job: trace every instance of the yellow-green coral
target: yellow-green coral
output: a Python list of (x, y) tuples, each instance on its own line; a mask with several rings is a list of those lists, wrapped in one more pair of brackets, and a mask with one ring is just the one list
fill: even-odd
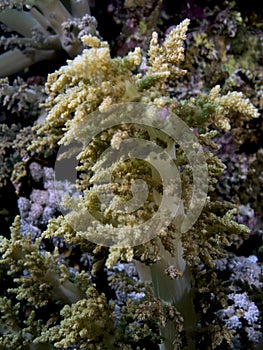
[(170, 76), (176, 78), (184, 73), (178, 66), (183, 61), (183, 42), (189, 21), (185, 20), (182, 24), (172, 31), (162, 46), (158, 44), (156, 33), (153, 37), (149, 52), (149, 71), (143, 76), (132, 72), (141, 64), (141, 55), (139, 47), (123, 58), (111, 58), (108, 43), (101, 41), (97, 38), (89, 36), (82, 39), (89, 48), (84, 50), (81, 54), (54, 73), (50, 74), (46, 86), (49, 97), (46, 102), (46, 107), (49, 111), (46, 122), (38, 128), (39, 139), (32, 145), (40, 150), (44, 147), (53, 148), (66, 130), (70, 129), (71, 125), (78, 123), (89, 114), (97, 109), (103, 109), (117, 103), (130, 102), (135, 96), (137, 101), (148, 102), (164, 95), (164, 84)]
[[(10, 240), (2, 238), (0, 248), (1, 255), (0, 265), (9, 267), (8, 275), (14, 276), (14, 281), (17, 286), (9, 289), (9, 292), (15, 294), (18, 300), (26, 299), (36, 307), (40, 307), (46, 305), (51, 299), (60, 301), (71, 304), (82, 298), (85, 294), (83, 290), (72, 282), (70, 280), (69, 276), (66, 272), (66, 267), (58, 264), (59, 255), (56, 249), (53, 255), (47, 251), (44, 256), (40, 250), (40, 238), (33, 243), (29, 233), (27, 238), (20, 234), (20, 228), (19, 217), (17, 217), (13, 225), (12, 234)], [(22, 273), (26, 271), (25, 276), (15, 277), (17, 273)]]
[[(123, 58), (111, 58), (109, 45), (92, 36), (83, 37), (83, 42), (88, 46), (83, 53), (49, 76), (46, 88), (49, 96), (45, 105), (49, 113), (43, 124), (37, 126), (38, 138), (30, 148), (40, 151), (51, 150), (58, 145), (68, 145), (72, 140), (81, 141), (86, 132), (92, 130), (98, 120), (103, 124), (103, 120), (94, 117), (109, 116), (116, 118), (114, 107), (130, 102), (144, 103), (146, 115), (150, 118), (155, 107), (159, 107), (160, 119), (164, 120), (171, 111), (177, 114), (196, 134), (196, 140), (205, 147), (204, 154), (209, 175), (208, 188), (209, 195), (203, 211), (193, 227), (185, 233), (181, 233), (181, 224), (191, 204), (191, 194), (193, 190), (193, 171), (187, 162), (189, 155), (161, 130), (151, 130), (127, 124), (112, 127), (96, 135), (90, 143), (80, 148), (77, 155), (79, 176), (75, 187), (83, 193), (83, 200), (67, 199), (64, 204), (76, 210), (70, 217), (73, 223), (82, 224), (87, 212), (91, 212), (95, 220), (88, 226), (75, 231), (67, 221), (68, 217), (60, 217), (51, 221), (42, 238), (50, 238), (62, 235), (68, 244), (78, 244), (82, 250), (94, 256), (95, 263), (91, 272), (95, 273), (104, 266), (110, 268), (120, 260), (128, 261), (137, 260), (139, 272), (144, 279), (151, 282), (154, 293), (159, 299), (153, 304), (148, 300), (138, 308), (129, 327), (139, 332), (136, 322), (151, 318), (148, 307), (159, 315), (159, 335), (163, 338), (161, 348), (172, 350), (177, 342), (178, 333), (182, 333), (187, 345), (193, 348), (197, 345), (194, 333), (199, 331), (199, 315), (195, 313), (192, 285), (198, 278), (202, 266), (211, 273), (211, 293), (215, 293), (219, 305), (223, 305), (225, 299), (221, 286), (216, 286), (216, 275), (213, 264), (215, 259), (222, 257), (232, 235), (246, 235), (247, 229), (232, 220), (232, 207), (215, 200), (213, 190), (224, 168), (214, 153), (216, 146), (211, 139), (216, 135), (212, 128), (227, 130), (229, 126), (228, 117), (232, 113), (243, 115), (247, 118), (257, 117), (257, 111), (242, 95), (234, 92), (221, 96), (219, 87), (213, 88), (209, 94), (202, 94), (189, 100), (179, 101), (170, 97), (167, 88), (171, 80), (181, 78), (186, 72), (179, 67), (184, 58), (184, 41), (189, 20), (185, 20), (169, 33), (162, 45), (158, 41), (158, 35), (154, 33), (150, 44), (146, 73), (140, 72), (141, 53), (138, 48)], [(57, 253), (46, 253), (43, 257), (39, 252), (39, 240), (34, 246), (27, 240), (16, 235), (15, 240), (29, 249), (26, 254), (13, 244), (8, 248), (9, 242), (4, 241), (4, 263), (13, 262), (13, 246), (16, 252), (20, 270), (29, 270), (29, 276), (18, 277), (15, 281), (19, 286), (11, 290), (21, 299), (35, 300), (38, 307), (45, 305), (46, 299), (52, 298), (67, 305), (60, 310), (60, 316), (65, 317), (61, 322), (58, 317), (45, 327), (38, 341), (50, 341), (57, 347), (78, 346), (89, 349), (103, 348), (103, 344), (112, 348), (120, 343), (124, 334), (113, 326), (113, 309), (104, 296), (97, 293), (93, 288), (84, 290), (72, 282), (65, 266), (58, 267)], [(130, 247), (114, 245), (114, 239), (142, 237), (148, 233), (136, 225), (146, 222), (157, 210), (164, 192), (161, 177), (151, 165), (145, 165), (140, 159), (126, 160), (107, 169), (106, 156), (99, 158), (109, 146), (118, 151), (121, 143), (131, 138), (154, 142), (164, 147), (178, 171), (183, 186), (182, 197), (178, 211), (166, 226), (167, 217), (163, 215), (155, 227), (148, 226), (154, 233), (154, 237), (141, 244)], [(136, 180), (143, 178), (149, 185), (149, 191), (145, 203), (128, 215), (119, 210), (119, 206), (132, 198), (130, 189)], [(223, 333), (224, 337), (211, 336), (211, 342), (213, 349), (228, 339), (229, 333), (216, 325), (214, 329)], [(118, 197), (110, 200), (107, 206), (100, 203), (99, 196), (111, 192)], [(92, 237), (103, 238), (110, 249), (89, 241)], [(154, 161), (164, 169), (167, 158), (158, 155)], [(112, 184), (99, 182), (112, 169)], [(36, 287), (44, 290), (47, 295), (39, 297), (31, 284), (36, 282)], [(162, 311), (162, 305), (169, 307), (170, 316), (165, 317)], [(144, 325), (140, 334), (151, 334), (150, 327)], [(178, 271), (174, 274), (167, 276), (167, 271)], [(200, 176), (205, 168), (198, 168)], [(199, 148), (196, 143), (193, 153)], [(204, 310), (210, 306), (202, 305)]]
[(87, 291), (87, 299), (83, 299), (78, 301), (71, 306), (67, 305), (62, 309), (60, 313), (63, 318), (60, 324), (60, 328), (56, 327), (51, 328), (40, 337), (35, 340), (36, 343), (43, 342), (53, 342), (56, 348), (66, 348), (72, 346), (85, 349), (110, 349), (114, 340), (114, 321), (115, 317), (113, 309), (113, 305), (109, 306), (104, 295), (99, 295), (94, 287), (90, 287)]
[[(249, 118), (258, 117), (257, 111), (242, 94), (233, 92), (224, 96), (220, 95), (220, 87), (216, 86), (209, 94), (203, 94), (189, 100), (180, 101), (170, 98), (166, 90), (170, 80), (181, 78), (186, 72), (179, 67), (185, 57), (183, 45), (189, 20), (185, 20), (169, 34), (162, 45), (158, 43), (157, 33), (153, 34), (148, 54), (147, 69), (146, 73), (135, 73), (141, 61), (141, 54), (139, 48), (123, 58), (111, 58), (108, 44), (93, 37), (84, 37), (83, 42), (91, 47), (50, 76), (47, 83), (48, 99), (46, 103), (48, 114), (46, 121), (38, 127), (38, 140), (31, 146), (43, 151), (45, 147), (53, 148), (57, 142), (67, 145), (73, 140), (81, 141), (96, 124), (96, 116), (107, 116), (108, 110), (111, 117), (116, 119), (114, 105), (134, 101), (148, 103), (148, 116), (152, 110), (150, 103), (161, 108), (164, 114), (166, 109), (176, 113), (192, 127), (198, 128), (199, 132), (197, 136), (200, 143), (207, 147), (205, 153), (209, 177), (208, 190), (212, 192), (224, 168), (213, 152), (216, 146), (211, 139), (216, 134), (211, 130), (211, 126), (223, 130), (229, 130), (228, 116), (234, 112)], [(111, 145), (114, 149), (118, 150), (122, 141), (132, 137), (160, 142), (173, 155), (175, 144), (161, 132), (122, 124), (120, 128), (112, 127), (98, 135), (87, 145), (83, 145), (78, 154), (80, 176), (77, 182), (77, 188), (83, 192), (83, 200), (72, 201), (67, 199), (64, 204), (74, 210), (66, 219), (60, 217), (49, 225), (44, 237), (50, 237), (63, 234), (68, 243), (78, 243), (91, 254), (96, 255), (96, 248), (86, 242), (92, 238), (103, 239), (110, 246), (117, 234), (124, 239), (132, 236), (135, 239), (146, 234), (136, 224), (146, 222), (155, 211), (163, 194), (161, 180), (152, 167), (148, 167), (139, 160), (128, 160), (117, 166), (113, 163), (112, 168), (106, 168), (106, 158), (98, 159), (105, 149)], [(166, 304), (175, 306), (180, 312), (184, 320), (184, 330), (189, 346), (196, 346), (191, 331), (198, 327), (191, 292), (191, 269), (200, 263), (212, 269), (214, 259), (221, 257), (224, 253), (223, 248), (230, 243), (226, 235), (237, 234), (245, 235), (248, 230), (232, 221), (228, 206), (208, 199), (204, 210), (194, 226), (184, 236), (180, 231), (180, 224), (187, 210), (182, 206), (173, 221), (164, 229), (165, 215), (161, 218), (160, 226), (155, 228), (155, 237), (142, 245), (129, 248), (114, 246), (104, 250), (104, 261), (109, 269), (119, 260), (131, 261), (133, 259), (152, 265), (144, 271), (144, 278), (151, 281), (156, 295)], [(129, 215), (125, 215), (117, 209), (119, 204), (130, 199), (130, 189), (133, 179), (139, 176), (148, 182), (150, 190), (146, 202), (142, 208)], [(182, 195), (186, 207), (190, 205), (191, 193), (193, 189), (191, 168), (187, 164), (187, 155), (181, 150), (177, 150), (173, 162), (179, 168), (184, 190)], [(163, 347), (170, 350), (175, 339), (172, 322), (168, 322), (165, 328), (160, 327), (164, 342)], [(67, 221), (69, 217), (72, 224), (85, 223), (87, 209), (97, 220), (75, 231), (68, 227)], [(112, 191), (117, 196), (106, 206), (100, 205), (98, 195)], [(100, 179), (113, 169), (112, 184), (100, 184)], [(171, 281), (165, 273), (171, 267), (180, 273)], [(58, 343), (60, 346), (72, 344), (69, 339)], [(71, 341), (77, 341), (74, 335)], [(160, 165), (165, 165), (159, 158)]]

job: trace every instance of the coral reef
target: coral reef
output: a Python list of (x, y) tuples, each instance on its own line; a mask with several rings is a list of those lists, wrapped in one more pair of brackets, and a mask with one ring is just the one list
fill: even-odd
[[(259, 349), (262, 339), (262, 267), (260, 249), (262, 242), (262, 113), (262, 25), (257, 14), (239, 7), (235, 2), (187, 2), (187, 6), (179, 0), (177, 9), (168, 1), (84, 1), (8, 1), (2, 3), (0, 16), (3, 52), (0, 56), (1, 83), (0, 90), (1, 109), (0, 196), (1, 200), (0, 273), (0, 349), (121, 349), (126, 350), (241, 349)], [(92, 14), (97, 16), (100, 33), (106, 33), (108, 22), (99, 21), (106, 14), (122, 30), (108, 33), (110, 43), (101, 38), (96, 29), (97, 23)], [(135, 141), (119, 162), (109, 157), (108, 149), (118, 156), (131, 140)], [(58, 179), (58, 164), (69, 159), (73, 170), (65, 167)], [(154, 143), (155, 147), (146, 159), (138, 157)], [(12, 211), (8, 204), (8, 196), (18, 204)], [(44, 65), (42, 75), (34, 73), (38, 68), (37, 61)], [(257, 237), (257, 244), (250, 248), (251, 237)], [(152, 224), (150, 219), (156, 215), (159, 219)], [(142, 182), (148, 186), (146, 196)], [(95, 137), (87, 141), (87, 134)], [(197, 209), (198, 215), (189, 216)], [(163, 210), (163, 197), (167, 200)]]

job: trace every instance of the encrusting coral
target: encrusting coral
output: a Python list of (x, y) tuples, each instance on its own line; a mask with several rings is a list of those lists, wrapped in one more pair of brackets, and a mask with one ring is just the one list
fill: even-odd
[[(85, 229), (74, 230), (66, 215), (51, 219), (46, 229), (36, 241), (20, 234), (19, 217), (15, 222), (10, 240), (2, 238), (0, 252), (0, 271), (4, 278), (15, 276), (12, 287), (1, 298), (0, 310), (3, 320), (7, 319), (6, 327), (2, 322), (0, 343), (4, 349), (21, 349), (25, 346), (38, 349), (60, 348), (111, 349), (121, 348), (126, 350), (156, 348), (164, 350), (204, 348), (205, 344), (212, 349), (231, 348), (231, 339), (240, 326), (229, 329), (218, 311), (228, 307), (230, 286), (220, 283), (220, 274), (214, 261), (225, 256), (227, 246), (246, 236), (249, 230), (232, 219), (236, 211), (234, 205), (217, 200), (214, 189), (225, 167), (216, 156), (217, 146), (213, 140), (217, 130), (229, 130), (231, 114), (235, 113), (246, 119), (258, 118), (258, 111), (241, 93), (231, 92), (225, 95), (220, 94), (220, 87), (216, 86), (207, 94), (203, 93), (189, 99), (179, 101), (168, 93), (169, 82), (183, 78), (186, 71), (180, 67), (184, 59), (184, 43), (189, 22), (187, 18), (169, 33), (163, 43), (159, 43), (157, 33), (153, 33), (146, 63), (147, 69), (140, 70), (142, 55), (139, 47), (122, 58), (111, 58), (109, 44), (92, 35), (82, 37), (83, 44), (87, 47), (82, 53), (55, 72), (49, 75), (46, 87), (48, 97), (45, 104), (48, 114), (44, 122), (34, 127), (38, 137), (27, 150), (49, 155), (58, 145), (70, 145), (72, 140), (79, 141), (92, 130), (101, 116), (118, 116), (115, 107), (127, 112), (126, 106), (138, 106), (142, 116), (151, 118), (153, 111), (159, 111), (160, 120), (169, 122), (175, 114), (190, 127), (203, 149), (208, 175), (208, 191), (203, 210), (193, 226), (186, 232), (182, 232), (182, 224), (191, 205), (194, 172), (188, 162), (188, 154), (161, 130), (126, 123), (109, 128), (96, 135), (88, 145), (84, 144), (77, 150), (78, 176), (75, 186), (83, 195), (83, 201), (65, 199), (65, 206), (76, 206), (70, 218), (75, 222), (81, 222), (83, 213), (91, 212), (95, 220)], [(182, 199), (179, 210), (167, 226), (162, 221), (150, 240), (146, 240), (143, 244), (121, 246), (114, 243), (131, 233), (135, 239), (146, 234), (136, 224), (145, 222), (157, 211), (164, 193), (161, 176), (150, 165), (146, 165), (141, 159), (130, 159), (112, 165), (112, 183), (106, 184), (101, 181), (109, 169), (103, 153), (110, 145), (116, 151), (128, 138), (161, 144), (172, 158), (173, 164), (177, 167), (182, 183)], [(141, 280), (145, 285), (144, 296), (139, 300), (131, 300), (119, 310), (107, 296), (95, 289), (91, 276), (106, 268), (111, 270), (118, 261), (135, 262)], [(55, 237), (62, 237), (67, 244), (80, 247), (81, 251), (90, 255), (93, 263), (91, 275), (86, 271), (70, 273), (66, 265), (60, 262), (58, 248), (51, 253), (41, 250), (41, 245)], [(143, 179), (150, 187), (144, 204), (132, 212), (123, 214), (118, 208), (131, 198), (131, 188), (134, 180)], [(100, 194), (113, 192), (115, 196), (104, 206), (100, 201)], [(104, 246), (95, 242), (102, 237), (111, 244)], [(127, 282), (127, 289), (136, 291), (136, 283)], [(164, 165), (165, 161), (158, 155), (155, 164)], [(17, 295), (11, 311), (12, 302), (7, 298), (11, 295)], [(25, 321), (19, 321), (18, 314), (23, 313)], [(117, 275), (111, 279), (113, 286), (118, 280)], [(206, 170), (200, 166), (199, 174)], [(10, 343), (11, 333), (16, 335)]]

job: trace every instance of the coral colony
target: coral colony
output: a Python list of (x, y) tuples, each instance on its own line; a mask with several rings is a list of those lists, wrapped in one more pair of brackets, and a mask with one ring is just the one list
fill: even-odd
[[(1, 231), (0, 242), (0, 349), (13, 350), (75, 349), (108, 350), (260, 349), (262, 341), (262, 217), (262, 150), (261, 146), (263, 96), (262, 55), (263, 29), (262, 20), (256, 12), (246, 13), (233, 2), (206, 5), (178, 2), (178, 10), (165, 1), (106, 1), (106, 6), (98, 1), (79, 0), (7, 1), (0, 4), (0, 77), (0, 134), (1, 140), (0, 163)], [(119, 34), (107, 34), (108, 19)]]

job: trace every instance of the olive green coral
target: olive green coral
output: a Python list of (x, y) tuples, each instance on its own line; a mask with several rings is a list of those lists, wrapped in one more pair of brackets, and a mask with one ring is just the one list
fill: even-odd
[(62, 309), (60, 313), (63, 318), (58, 329), (56, 326), (47, 330), (43, 335), (35, 340), (36, 343), (43, 342), (53, 342), (56, 348), (66, 348), (72, 346), (85, 349), (109, 349), (113, 348), (114, 338), (114, 322), (115, 318), (113, 305), (109, 307), (105, 295), (99, 295), (94, 287), (90, 287), (87, 291), (87, 297), (78, 301), (71, 306), (67, 305)]

